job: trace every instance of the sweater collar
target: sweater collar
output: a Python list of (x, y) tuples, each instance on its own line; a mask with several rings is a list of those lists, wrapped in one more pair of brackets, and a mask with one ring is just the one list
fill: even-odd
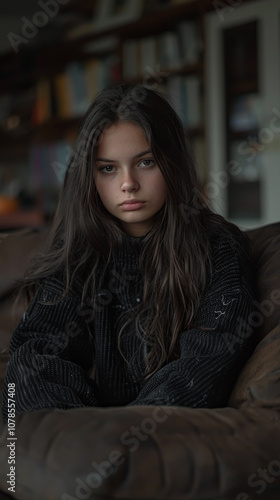
[(143, 241), (145, 236), (138, 237), (134, 237), (123, 233), (122, 236), (122, 242), (120, 246), (114, 250), (113, 254), (115, 259), (124, 267), (126, 268), (131, 266), (134, 269), (139, 267), (139, 259), (141, 251)]

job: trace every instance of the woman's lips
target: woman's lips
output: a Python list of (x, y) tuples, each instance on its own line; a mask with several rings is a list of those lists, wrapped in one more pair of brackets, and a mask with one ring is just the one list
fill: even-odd
[(121, 204), (121, 208), (125, 211), (132, 211), (141, 209), (144, 205), (145, 203), (139, 200), (126, 200)]

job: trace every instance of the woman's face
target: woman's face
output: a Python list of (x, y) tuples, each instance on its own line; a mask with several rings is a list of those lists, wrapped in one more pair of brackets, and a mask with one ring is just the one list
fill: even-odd
[(131, 236), (141, 236), (146, 234), (152, 226), (155, 214), (163, 207), (166, 199), (166, 184), (162, 174), (154, 159), (150, 146), (141, 127), (135, 124), (126, 122), (119, 122), (108, 127), (103, 133), (96, 153), (95, 178), (96, 188), (103, 204), (109, 212), (120, 220), (124, 231)]

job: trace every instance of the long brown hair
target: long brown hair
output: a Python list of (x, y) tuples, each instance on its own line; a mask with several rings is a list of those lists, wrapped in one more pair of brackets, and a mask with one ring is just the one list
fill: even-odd
[(211, 271), (211, 245), (209, 239), (213, 232), (223, 230), (230, 235), (239, 231), (221, 217), (213, 213), (207, 205), (197, 174), (192, 152), (180, 119), (163, 95), (144, 86), (117, 84), (104, 89), (95, 99), (85, 116), (75, 149), (65, 175), (56, 212), (52, 224), (48, 250), (45, 254), (36, 260), (23, 281), (23, 288), (29, 299), (33, 295), (39, 280), (61, 269), (65, 272), (65, 294), (68, 291), (80, 267), (92, 263), (91, 270), (83, 287), (83, 299), (90, 287), (95, 294), (98, 286), (97, 276), (101, 260), (106, 255), (108, 263), (114, 249), (121, 244), (123, 234), (119, 221), (107, 212), (100, 199), (95, 186), (94, 167), (96, 149), (103, 132), (109, 126), (120, 121), (132, 122), (142, 128), (151, 147), (155, 159), (165, 179), (167, 187), (167, 197), (165, 205), (156, 216), (153, 227), (143, 239), (141, 261), (144, 277), (143, 301), (134, 318), (138, 335), (144, 338), (147, 347), (146, 366), (146, 376), (153, 373), (178, 355), (178, 334), (192, 326), (201, 298)]

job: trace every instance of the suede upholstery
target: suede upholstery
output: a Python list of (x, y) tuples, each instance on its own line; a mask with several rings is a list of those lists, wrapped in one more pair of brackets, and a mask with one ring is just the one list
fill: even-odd
[[(280, 243), (280, 223), (247, 232), (253, 244), (253, 253), (256, 265), (256, 312), (248, 321), (244, 332), (252, 335), (256, 348), (244, 367), (236, 383), (227, 407), (216, 409), (200, 409), (169, 407), (153, 407), (85, 408), (69, 410), (41, 410), (16, 417), (16, 492), (10, 492), (12, 498), (23, 500), (123, 499), (152, 500), (159, 499), (188, 500), (279, 500), (280, 496)], [(41, 250), (45, 243), (45, 231), (27, 231), (18, 232), (0, 242), (0, 267), (1, 271), (0, 298), (1, 351), (0, 374), (1, 383), (5, 372), (9, 339), (13, 327), (20, 317), (22, 305), (11, 317), (11, 306), (15, 300), (10, 296), (16, 279), (21, 275), (31, 254)], [(9, 450), (7, 446), (7, 427), (2, 424), (0, 446), (0, 500), (9, 499), (7, 481)]]

